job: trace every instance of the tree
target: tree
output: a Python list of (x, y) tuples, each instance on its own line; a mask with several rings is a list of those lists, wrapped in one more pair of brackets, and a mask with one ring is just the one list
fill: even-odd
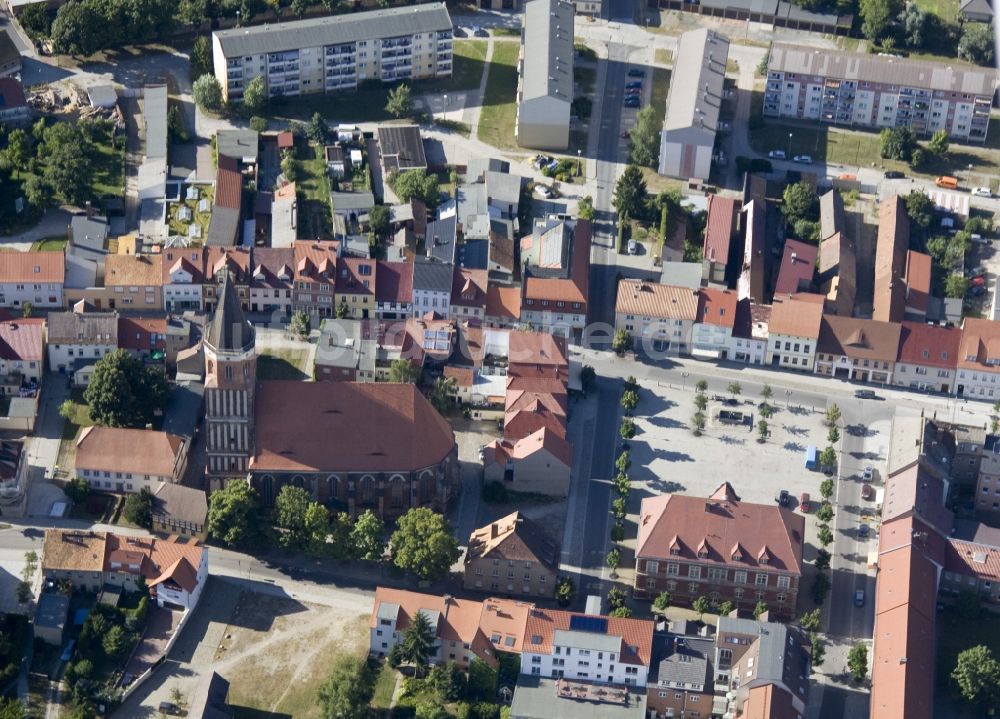
[(323, 117), (319, 112), (315, 112), (311, 118), (306, 133), (311, 142), (318, 145), (324, 145), (328, 134), (328, 127)]
[(410, 87), (404, 83), (393, 88), (389, 91), (385, 109), (389, 113), (394, 117), (399, 118), (411, 115), (413, 110), (413, 105)]
[(798, 220), (816, 221), (819, 216), (819, 201), (815, 189), (806, 182), (800, 182), (786, 186), (783, 195), (782, 213), (793, 223)]
[(288, 153), (283, 156), (280, 162), (280, 166), (282, 173), (289, 182), (297, 182), (299, 175), (299, 169), (298, 164), (293, 154)]
[(449, 701), (458, 701), (464, 697), (466, 689), (466, 681), (463, 673), (454, 661), (448, 661), (443, 664), (433, 667), (428, 678), (430, 683), (436, 690), (438, 695)]
[(278, 537), (282, 546), (291, 549), (306, 549), (314, 538), (314, 530), (320, 529), (324, 540), (326, 533), (326, 526), (321, 527), (311, 526), (307, 519), (311, 505), (315, 504), (308, 491), (304, 488), (287, 485), (281, 488), (275, 500), (275, 517), (278, 527), (283, 530)]
[(623, 328), (616, 330), (612, 343), (612, 350), (621, 356), (623, 354), (628, 350), (632, 348), (633, 344), (632, 338), (629, 332)]
[(82, 121), (74, 125), (67, 123), (58, 123), (46, 127), (44, 131), (44, 141), (38, 152), (46, 157), (46, 162), (43, 173), (45, 184), (52, 188), (53, 194), (68, 203), (81, 205), (90, 197), (92, 184), (95, 152), (93, 143), (88, 136), (94, 124)]
[[(0, 719), (24, 719), (25, 715), (25, 708), (23, 703), (17, 698), (10, 698), (0, 697)], [(26, 6), (30, 8), (35, 6)]]
[(811, 632), (810, 636), (811, 650), (811, 659), (810, 663), (813, 668), (821, 666), (825, 659), (825, 645), (821, 637), (817, 634)]
[(833, 518), (834, 512), (831, 504), (825, 501), (816, 513), (817, 520), (823, 523), (829, 523)]
[(951, 677), (958, 685), (963, 698), (975, 705), (990, 706), (1000, 702), (1000, 663), (994, 655), (990, 648), (984, 645), (977, 645), (959, 653), (955, 667), (951, 673)]
[(735, 381), (729, 383), (727, 387), (727, 391), (732, 394), (734, 398), (740, 395), (742, 391), (742, 387), (740, 383)]
[(891, 19), (900, 13), (897, 0), (860, 0), (859, 9), (862, 20), (862, 32), (870, 41), (875, 42), (880, 38), (887, 28)]
[(624, 606), (628, 596), (624, 589), (617, 585), (613, 585), (609, 590), (607, 598), (609, 607), (613, 609)]
[(309, 316), (305, 311), (300, 310), (293, 313), (289, 323), (289, 331), (300, 338), (308, 337), (311, 331), (311, 320)]
[(942, 155), (948, 152), (950, 144), (949, 134), (947, 130), (942, 129), (935, 132), (929, 141), (927, 146), (930, 151), (938, 155)]
[(26, 169), (33, 156), (33, 144), (31, 136), (21, 128), (14, 128), (7, 136), (7, 147), (0, 151), (0, 166), (8, 167), (14, 171), (15, 176)]
[(824, 524), (825, 525), (820, 526), (817, 534), (819, 542), (825, 547), (830, 545), (833, 540), (833, 536), (832, 532), (828, 526)]
[(710, 604), (707, 598), (703, 596), (700, 596), (692, 602), (692, 610), (696, 612), (700, 615), (702, 615), (708, 612), (710, 608)]
[(389, 371), (389, 381), (395, 383), (413, 384), (416, 381), (417, 373), (413, 363), (408, 359), (401, 358), (393, 361), (390, 366)]
[(921, 190), (911, 192), (905, 196), (904, 201), (908, 218), (915, 225), (925, 230), (929, 227), (934, 217), (935, 210), (934, 204), (926, 193)]
[(381, 559), (385, 550), (384, 527), (382, 520), (369, 509), (368, 509), (358, 517), (350, 534), (350, 539), (356, 557), (369, 561), (377, 561)]
[(769, 427), (767, 421), (764, 419), (760, 419), (757, 424), (758, 442), (762, 443), (766, 440), (769, 435)]
[(72, 2), (60, 7), (51, 26), (50, 39), (56, 53), (74, 55), (89, 56), (104, 46), (109, 29), (98, 14), (93, 12), (86, 2)]
[(128, 646), (130, 639), (122, 625), (115, 624), (111, 626), (107, 633), (103, 635), (102, 641), (102, 645), (105, 652), (110, 658), (116, 659), (123, 656)]
[(374, 689), (374, 675), (366, 658), (351, 654), (340, 654), (335, 660), (330, 674), (319, 690), (318, 694), (321, 716), (325, 719), (366, 719), (369, 715), (369, 705)]
[(627, 390), (622, 393), (621, 400), (621, 405), (625, 411), (630, 413), (635, 410), (638, 402), (638, 396), (636, 390)]
[(898, 127), (896, 128), (884, 128), (880, 134), (880, 157), (890, 159), (905, 161), (911, 161), (913, 151), (917, 148), (917, 139), (910, 127)]
[(816, 608), (808, 612), (801, 617), (799, 621), (800, 626), (805, 630), (811, 632), (816, 630), (820, 627), (821, 617), (820, 609)]
[(623, 450), (616, 460), (615, 466), (619, 473), (623, 475), (627, 473), (631, 466), (631, 462), (628, 450)]
[(656, 111), (651, 105), (647, 105), (637, 112), (635, 125), (630, 131), (631, 149), (629, 161), (635, 164), (650, 167), (656, 167), (659, 159), (661, 124), (657, 120)]
[(915, 3), (907, 3), (897, 18), (901, 26), (904, 41), (907, 46), (914, 48), (921, 48), (929, 36), (928, 31), (932, 22), (932, 16), (921, 8)]
[(768, 605), (764, 601), (760, 600), (756, 604), (753, 611), (753, 615), (755, 620), (759, 620), (762, 615), (768, 612)]
[(992, 23), (967, 22), (964, 27), (962, 35), (958, 45), (958, 56), (963, 59), (984, 66), (992, 66), (994, 58), (994, 48)]
[(720, 616), (727, 616), (732, 613), (735, 607), (734, 603), (730, 600), (726, 600), (721, 603), (718, 608), (718, 612)]
[(606, 557), (606, 563), (611, 571), (611, 575), (613, 578), (620, 563), (621, 556), (619, 549), (616, 547), (609, 551)]
[(773, 390), (769, 384), (765, 383), (761, 389), (761, 395), (762, 399), (766, 402), (773, 396)]
[(398, 520), (397, 527), (391, 538), (392, 562), (400, 569), (414, 573), (422, 579), (431, 580), (444, 578), (460, 555), (459, 545), (453, 534), (452, 529), (443, 516), (424, 506), (411, 509)]
[(818, 572), (815, 576), (811, 590), (814, 600), (821, 604), (829, 592), (831, 586), (830, 579), (827, 573), (823, 572)]
[(621, 606), (615, 608), (609, 612), (609, 616), (617, 618), (630, 618), (633, 613), (631, 609), (627, 606)]
[(667, 591), (663, 591), (653, 600), (653, 607), (662, 612), (666, 610), (670, 606), (671, 600), (671, 594)]
[(910, 162), (911, 167), (916, 168), (922, 167), (927, 160), (927, 151), (920, 147), (916, 147), (912, 152)]
[(390, 216), (390, 211), (388, 206), (384, 205), (375, 205), (369, 211), (369, 230), (378, 237), (384, 235), (389, 228)]
[(625, 417), (622, 421), (619, 432), (620, 437), (624, 440), (632, 439), (635, 435), (636, 430), (634, 421), (629, 417)]
[(821, 466), (828, 469), (832, 469), (836, 465), (837, 459), (837, 454), (835, 448), (831, 446), (828, 446), (820, 452), (818, 459)]
[(452, 398), (457, 390), (457, 379), (454, 377), (438, 377), (428, 395), (428, 399), (439, 413), (443, 413), (452, 403)]
[(123, 513), (124, 518), (131, 523), (147, 529), (152, 529), (152, 514), (155, 498), (149, 487), (143, 486), (138, 493), (129, 494), (125, 502)]
[(89, 482), (82, 477), (76, 476), (69, 481), (64, 488), (64, 492), (71, 501), (77, 504), (83, 503), (87, 498), (89, 494), (90, 488)]
[(694, 435), (699, 436), (704, 431), (706, 424), (706, 416), (704, 412), (698, 411), (693, 415), (692, 420)]
[(192, 95), (194, 100), (198, 107), (205, 111), (214, 112), (221, 110), (223, 102), (223, 97), (221, 84), (215, 76), (210, 74), (202, 74), (194, 83), (192, 89)]
[(555, 597), (559, 606), (565, 607), (569, 605), (575, 596), (576, 588), (571, 578), (567, 577), (561, 577), (558, 581), (556, 585)]
[(256, 132), (261, 133), (266, 132), (269, 127), (269, 120), (265, 117), (255, 115), (250, 118), (250, 128)]
[(627, 217), (638, 217), (642, 212), (647, 192), (646, 183), (638, 166), (633, 164), (628, 164), (617, 182), (613, 193), (612, 204), (619, 215), (623, 214)]
[(707, 397), (703, 394), (697, 392), (693, 401), (698, 411), (704, 412), (707, 407), (708, 401)]
[(820, 492), (821, 496), (825, 501), (831, 498), (835, 488), (834, 480), (831, 478), (825, 478), (820, 485)]
[(703, 380), (699, 380), (695, 386), (696, 392), (702, 394), (707, 391), (707, 381)]
[(950, 274), (945, 281), (945, 295), (949, 298), (960, 298), (964, 297), (968, 290), (969, 283), (968, 279), (959, 274)]
[(51, 203), (53, 192), (51, 186), (46, 182), (44, 178), (37, 175), (29, 175), (25, 181), (23, 187), (24, 195), (28, 204), (32, 207), (40, 209), (46, 207)]
[(421, 670), (425, 668), (434, 651), (433, 646), (435, 640), (433, 631), (428, 618), (424, 612), (418, 610), (408, 628), (403, 631), (401, 641), (401, 655), (404, 660), (414, 666), (415, 673), (418, 677)]
[(162, 372), (152, 367), (146, 367), (143, 360), (132, 356), (126, 349), (118, 349), (104, 356), (96, 362), (92, 378), (84, 393), (84, 399), (89, 407), (90, 416), (96, 424), (112, 427), (142, 427), (152, 422), (157, 413), (165, 408), (169, 394), (169, 386)]
[(837, 404), (831, 404), (827, 409), (825, 415), (825, 422), (828, 427), (836, 425), (840, 421), (842, 414)]
[(577, 214), (579, 219), (593, 221), (595, 216), (595, 209), (593, 205), (593, 201), (591, 196), (587, 195), (580, 199), (577, 206)]
[(200, 35), (195, 39), (190, 57), (191, 71), (190, 73), (192, 80), (196, 81), (205, 74), (211, 74), (213, 70), (213, 65), (211, 39), (208, 35)]
[(834, 445), (840, 441), (840, 434), (839, 429), (835, 426), (831, 426), (828, 430), (827, 438), (830, 445)]
[(243, 97), (243, 102), (245, 110), (252, 114), (257, 114), (266, 107), (268, 100), (266, 84), (263, 75), (257, 75), (245, 86)]
[(868, 668), (868, 650), (865, 644), (858, 642), (853, 645), (848, 654), (848, 669), (853, 679), (858, 682), (862, 681), (867, 674)]
[(585, 365), (581, 368), (580, 379), (584, 394), (587, 394), (593, 388), (596, 383), (596, 371), (593, 366)]
[(429, 174), (422, 170), (415, 169), (400, 173), (391, 179), (390, 183), (393, 190), (402, 202), (409, 202), (412, 197), (422, 200), (430, 207), (436, 207), (440, 199), (440, 191), (438, 179), (435, 174)]
[(36, 41), (49, 36), (51, 27), (50, 20), (46, 4), (38, 3), (34, 3), (29, 5), (24, 5), (18, 17), (18, 21), (22, 27), (32, 39)]
[(237, 547), (248, 547), (257, 536), (257, 516), (259, 508), (259, 497), (256, 490), (244, 482), (233, 481), (211, 494), (208, 515), (208, 528), (211, 535), (230, 546)]

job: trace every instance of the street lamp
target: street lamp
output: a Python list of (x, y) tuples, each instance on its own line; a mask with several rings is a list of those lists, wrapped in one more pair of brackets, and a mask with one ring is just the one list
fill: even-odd
[(444, 101), (444, 116), (446, 120), (447, 118), (448, 100), (448, 96), (446, 92), (443, 97)]
[(578, 177), (582, 175), (582, 162), (581, 158), (582, 150), (578, 148), (577, 150), (578, 160), (578, 168), (577, 175)]
[(791, 390), (785, 390), (786, 398), (786, 407), (790, 407), (790, 396), (792, 392)]
[(790, 159), (791, 157), (791, 144), (793, 133), (789, 131), (788, 136), (788, 150), (786, 159)]
[(236, 24), (238, 28), (240, 25), (241, 12), (240, 10), (236, 10)]
[(689, 372), (682, 372), (683, 385), (683, 389), (686, 391), (686, 381), (689, 376)]

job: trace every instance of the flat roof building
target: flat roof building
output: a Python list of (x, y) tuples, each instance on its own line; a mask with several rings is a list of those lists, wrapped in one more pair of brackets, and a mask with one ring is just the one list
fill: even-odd
[(661, 139), (658, 171), (662, 175), (684, 179), (708, 180), (710, 174), (712, 155), (724, 92), (723, 88), (729, 47), (728, 37), (705, 28), (684, 33), (679, 40), (674, 69), (668, 94), (665, 117)]
[(575, 6), (563, 0), (532, 0), (525, 5), (521, 42), (521, 52), (518, 63), (517, 113), (515, 127), (515, 138), (519, 146), (540, 149), (565, 150), (569, 142), (569, 129), (573, 89), (574, 36)]
[(393, 81), (451, 76), (453, 23), (444, 3), (418, 5), (218, 31), (213, 33), (214, 74), (221, 83), (225, 99), (240, 99), (252, 78), (263, 75), (270, 96), (353, 90), (367, 80)]

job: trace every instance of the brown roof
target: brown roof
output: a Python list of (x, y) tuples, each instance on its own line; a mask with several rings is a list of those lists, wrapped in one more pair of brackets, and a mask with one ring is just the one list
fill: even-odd
[(349, 257), (344, 257), (338, 259), (337, 266), (336, 290), (338, 294), (344, 293), (356, 295), (374, 295), (375, 291), (378, 263), (374, 260)]
[(744, 719), (800, 719), (801, 716), (794, 706), (794, 697), (789, 689), (774, 682), (768, 682), (749, 689), (740, 716)]
[[(782, 507), (742, 502), (727, 482), (708, 498), (675, 494), (650, 497), (642, 500), (636, 557), (668, 560), (672, 556), (736, 568), (774, 569), (799, 575), (801, 571), (804, 518)], [(699, 551), (707, 552), (707, 556), (699, 557)]]
[(376, 272), (378, 279), (376, 286), (376, 301), (381, 302), (390, 302), (408, 304), (412, 303), (413, 264), (406, 262), (398, 262), (378, 261)]
[(514, 239), (491, 229), (489, 233), (489, 260), (503, 268), (512, 270), (514, 266)]
[(105, 257), (105, 287), (124, 286), (162, 286), (163, 282), (162, 269), (163, 260), (162, 255), (121, 255), (116, 254)]
[(240, 210), (242, 201), (242, 175), (239, 169), (239, 160), (223, 155), (219, 155), (218, 162), (216, 185), (215, 206), (219, 207)]
[(699, 291), (686, 287), (657, 284), (641, 280), (622, 279), (618, 286), (615, 312), (621, 314), (628, 314), (651, 317), (695, 321), (698, 317)]
[(570, 262), (570, 270), (568, 279), (533, 275), (529, 272), (524, 282), (524, 298), (539, 301), (543, 300), (581, 303), (581, 309), (576, 311), (580, 313), (586, 312), (589, 293), (589, 281), (592, 227), (590, 221), (578, 220), (573, 235), (572, 256)]
[[(611, 637), (621, 637), (622, 645), (619, 651), (619, 663), (649, 667), (652, 657), (652, 642), (654, 625), (652, 621), (639, 619), (607, 617), (607, 628), (604, 634)], [(556, 630), (570, 631), (572, 617), (589, 616), (584, 614), (557, 610), (534, 608), (529, 615), (525, 631), (523, 651), (546, 654), (552, 654)]]
[(762, 303), (766, 301), (765, 294), (766, 269), (769, 259), (765, 254), (766, 239), (765, 235), (766, 225), (766, 204), (764, 200), (753, 199), (745, 205), (742, 212), (746, 216), (742, 219), (746, 227), (744, 247), (743, 268), (738, 285), (741, 297), (749, 297), (753, 302)]
[(717, 195), (710, 195), (708, 199), (708, 209), (703, 249), (703, 259), (723, 264), (728, 262), (731, 240), (740, 208), (739, 200)]
[(45, 326), (45, 320), (41, 318), (29, 318), (0, 321), (0, 359), (19, 361), (43, 361), (43, 338)]
[(152, 512), (154, 517), (158, 517), (192, 525), (205, 526), (208, 509), (206, 494), (203, 490), (167, 482), (161, 482), (154, 492), (155, 498)]
[(553, 570), (558, 570), (559, 562), (558, 546), (536, 522), (516, 511), (508, 515), (472, 532), (466, 556), (465, 563), (484, 557), (518, 561), (536, 561)]
[(7, 283), (36, 283), (63, 284), (65, 275), (65, 258), (62, 252), (1, 252), (0, 259), (0, 281)]
[(250, 250), (242, 247), (233, 247), (207, 246), (202, 248), (202, 263), (201, 272), (206, 279), (213, 280), (222, 269), (228, 269), (237, 284), (245, 284), (249, 283), (250, 267)]
[(486, 305), (488, 274), (487, 270), (478, 270), (456, 267), (453, 274), (453, 280), (451, 298), (451, 305), (471, 307), (479, 307), (485, 309)]
[(203, 282), (205, 277), (203, 266), (204, 248), (165, 248), (161, 254), (162, 285), (170, 284), (170, 274), (182, 269), (192, 275), (192, 283), (199, 284)]
[[(252, 257), (253, 263), (253, 286), (281, 289), (290, 288), (294, 280), (295, 260), (295, 247), (283, 247), (281, 248), (254, 248)], [(282, 279), (283, 274), (287, 279)]]
[(184, 440), (180, 437), (160, 431), (92, 426), (83, 429), (76, 443), (76, 467), (105, 471), (131, 473), (140, 476), (145, 475), (171, 477), (174, 473), (178, 460), (185, 448)]
[(838, 189), (832, 189), (820, 197), (820, 221), (821, 229), (820, 236), (821, 240), (825, 240), (836, 234), (844, 232), (846, 228), (843, 199)]
[(501, 287), (493, 285), (488, 285), (487, 292), (486, 309), (485, 313), (487, 317), (495, 317), (514, 321), (519, 320), (521, 308), (521, 291), (519, 287)]
[(514, 330), (509, 333), (508, 348), (508, 377), (520, 377), (524, 378), (535, 377), (565, 378), (568, 367), (568, 356), (565, 338), (544, 333)]
[(906, 293), (906, 308), (922, 312), (926, 312), (928, 308), (931, 290), (932, 274), (932, 258), (927, 254), (909, 250), (907, 254), (905, 275)]
[(962, 327), (962, 337), (958, 367), (976, 370), (997, 371), (997, 365), (1000, 361), (1000, 323), (984, 319), (966, 318)]
[(103, 570), (105, 553), (106, 535), (89, 531), (73, 530), (47, 529), (45, 533), (43, 548), (42, 565), (43, 570), (72, 570), (98, 572)]
[(953, 514), (945, 506), (945, 486), (942, 480), (918, 462), (886, 478), (882, 510), (882, 522), (887, 523), (899, 518), (915, 516), (925, 523), (938, 529), (944, 536), (950, 532), (953, 521)]
[(779, 270), (775, 288), (775, 294), (788, 294), (808, 290), (811, 283), (816, 266), (816, 261), (819, 249), (817, 246), (789, 238), (785, 242), (782, 261)]
[(167, 330), (167, 318), (118, 317), (118, 347), (135, 350), (146, 350), (163, 349), (165, 345), (165, 337)]
[(832, 315), (826, 315), (822, 319), (817, 351), (838, 356), (847, 356), (854, 359), (895, 362), (899, 350), (901, 326), (898, 322), (882, 322), (867, 319)]
[(845, 233), (837, 232), (823, 240), (820, 247), (820, 291), (825, 294), (831, 305), (831, 311), (848, 316), (852, 315), (856, 296), (856, 257), (854, 244)]
[(311, 240), (296, 240), (294, 244), (294, 279), (298, 281), (315, 282), (332, 285), (336, 282), (337, 276), (338, 251), (339, 243), (317, 241)]
[(738, 300), (736, 291), (730, 290), (722, 290), (706, 288), (700, 290), (701, 301), (698, 316), (698, 322), (725, 327), (734, 328), (736, 320)]
[[(162, 539), (108, 534), (104, 570), (111, 571), (110, 563), (117, 554), (123, 553), (142, 556), (140, 572), (152, 586), (168, 581), (172, 581), (185, 591), (192, 592), (197, 583), (197, 570), (201, 563), (205, 548), (194, 542), (178, 541), (176, 537)], [(114, 571), (127, 571), (123, 568)]]
[(815, 339), (819, 338), (821, 323), (823, 316), (823, 304), (815, 302), (801, 296), (784, 298), (774, 297), (769, 324), (769, 333)]
[(873, 319), (886, 322), (897, 322), (903, 319), (905, 307), (905, 288), (904, 279), (906, 258), (909, 242), (909, 221), (902, 199), (897, 195), (882, 201), (879, 210), (879, 221), (875, 262), (875, 282)]
[(992, 582), (1000, 581), (1000, 547), (951, 538), (947, 544), (945, 570), (968, 576), (973, 576), (985, 581)]
[[(256, 402), (256, 450), (251, 466), (254, 471), (407, 471), (433, 466), (444, 460), (456, 447), (452, 429), (415, 386), (410, 384), (303, 383), (298, 381), (268, 381), (260, 384)], [(337, 453), (330, 451), (330, 437), (339, 438)]]
[(962, 329), (952, 326), (929, 325), (923, 322), (903, 322), (901, 326), (900, 343), (897, 361), (909, 364), (943, 368), (955, 368), (958, 363)]

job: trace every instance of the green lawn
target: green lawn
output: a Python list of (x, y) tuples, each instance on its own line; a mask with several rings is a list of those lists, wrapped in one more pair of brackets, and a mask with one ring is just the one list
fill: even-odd
[(102, 130), (95, 135), (95, 146), (97, 151), (94, 164), (94, 195), (99, 198), (122, 198), (124, 189), (124, 168), (125, 154), (124, 145), (125, 139), (124, 132), (118, 133), (113, 144), (111, 131), (113, 126), (109, 123), (105, 123), (100, 126)]
[(952, 0), (916, 0), (916, 5), (927, 12), (935, 15), (947, 24), (953, 24), (957, 22), (957, 12), (959, 3)]
[(280, 350), (269, 349), (266, 354), (259, 354), (257, 360), (257, 374), (260, 379), (282, 379), (305, 380), (310, 378), (310, 374), (306, 370), (305, 366), (308, 359), (308, 352), (304, 350), (284, 349)]
[(501, 149), (517, 149), (513, 133), (516, 119), (517, 63), (519, 51), (519, 42), (495, 42), (477, 134), (479, 140)]
[(305, 158), (298, 161), (300, 176), (296, 183), (296, 190), (304, 195), (303, 205), (299, 211), (300, 220), (299, 225), (300, 237), (323, 238), (332, 230), (330, 215), (330, 182), (325, 162), (322, 155), (323, 150), (318, 146), (310, 144)]
[[(200, 242), (196, 240), (195, 244), (199, 244), (207, 238), (211, 215), (211, 211), (203, 212), (198, 211), (199, 200), (183, 200), (171, 204), (168, 221), (171, 235), (188, 236), (189, 226), (194, 223), (201, 227)], [(214, 185), (198, 185), (201, 199), (208, 199), (211, 204), (214, 199)], [(191, 210), (193, 221), (187, 221), (180, 219), (179, 214), (181, 207), (186, 207)]]
[(62, 252), (68, 242), (67, 237), (63, 236), (55, 236), (36, 241), (31, 245), (31, 251), (51, 251)]
[(671, 79), (672, 71), (668, 69), (660, 67), (653, 68), (652, 83), (651, 105), (656, 113), (657, 118), (656, 127), (662, 126), (665, 116), (667, 97)]
[(370, 704), (372, 709), (385, 711), (389, 709), (391, 701), (395, 689), (398, 673), (386, 664), (381, 665), (374, 689), (374, 694)]
[(84, 402), (82, 389), (72, 389), (70, 399), (66, 400), (72, 408), (72, 412), (65, 418), (58, 455), (57, 466), (61, 469), (68, 471), (74, 466), (75, 452), (75, 441), (80, 430), (94, 424), (90, 417), (88, 405)]

